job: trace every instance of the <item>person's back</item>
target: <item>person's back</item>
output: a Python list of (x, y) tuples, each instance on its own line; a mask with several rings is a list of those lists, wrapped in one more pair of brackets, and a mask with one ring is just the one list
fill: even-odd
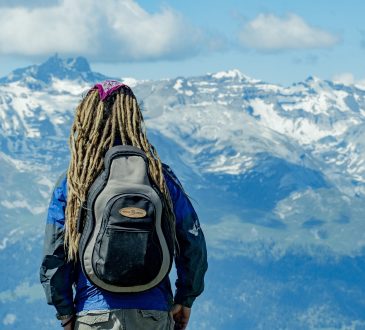
[[(160, 161), (156, 151), (148, 141), (143, 128), (143, 119), (136, 100), (132, 92), (128, 87), (116, 82), (107, 82), (95, 86), (84, 98), (77, 109), (70, 139), (71, 159), (68, 170), (59, 179), (54, 189), (49, 208), (46, 227), (45, 248), (40, 274), (48, 302), (56, 307), (58, 318), (70, 329), (172, 329), (174, 321), (169, 311), (174, 314), (175, 329), (184, 329), (188, 321), (191, 307), (196, 297), (204, 290), (204, 275), (207, 269), (206, 246), (197, 215), (182, 187), (172, 170)], [(171, 230), (171, 235), (175, 237), (179, 247), (175, 260), (177, 271), (176, 292), (173, 298), (169, 278), (165, 277), (158, 285), (142, 292), (128, 293), (117, 293), (102, 289), (90, 282), (82, 270), (78, 256), (80, 234), (76, 226), (80, 208), (87, 198), (89, 188), (103, 168), (103, 159), (106, 152), (115, 145), (131, 145), (143, 150), (147, 157), (150, 171), (150, 179), (160, 190), (165, 207), (165, 215), (163, 219)], [(72, 288), (75, 284), (75, 298)]]

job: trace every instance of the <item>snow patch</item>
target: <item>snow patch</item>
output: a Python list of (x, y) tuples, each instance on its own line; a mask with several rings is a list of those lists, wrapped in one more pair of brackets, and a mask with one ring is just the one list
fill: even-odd
[(44, 295), (43, 290), (41, 284), (31, 284), (28, 282), (23, 282), (18, 285), (12, 290), (8, 290), (0, 292), (0, 302), (5, 303), (16, 300), (20, 299), (24, 300), (22, 302), (30, 303), (37, 300), (41, 299), (43, 300), (44, 299)]
[(89, 83), (81, 81), (82, 80), (70, 80), (64, 79), (52, 78), (52, 88), (59, 92), (66, 93), (68, 93), (75, 96), (79, 96), (80, 95), (87, 90), (92, 87)]
[(7, 246), (7, 244), (9, 240), (9, 239), (10, 238), (7, 237), (3, 238), (0, 244), (0, 250), (4, 250)]
[(122, 82), (128, 86), (132, 88), (136, 86), (140, 83), (140, 81), (134, 78), (130, 77), (124, 77), (123, 79), (122, 77)]
[(2, 206), (9, 209), (24, 208), (28, 210), (33, 214), (36, 215), (44, 213), (46, 211), (46, 207), (44, 206), (39, 206), (29, 205), (29, 203), (27, 201), (23, 200), (14, 200), (10, 201), (8, 200), (4, 200), (0, 202)]
[(3, 324), (6, 325), (10, 325), (14, 324), (14, 323), (16, 320), (16, 315), (11, 313), (7, 313), (3, 319)]
[(174, 89), (179, 92), (183, 92), (181, 90), (183, 86), (182, 83), (183, 85), (183, 80), (181, 79), (177, 79), (173, 87), (173, 89)]

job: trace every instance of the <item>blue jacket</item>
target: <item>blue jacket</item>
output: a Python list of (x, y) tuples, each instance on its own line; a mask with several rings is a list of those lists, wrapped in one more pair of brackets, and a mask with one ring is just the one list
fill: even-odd
[(164, 175), (173, 203), (176, 220), (176, 233), (179, 246), (179, 254), (174, 258), (177, 272), (176, 291), (173, 297), (170, 281), (168, 277), (156, 287), (144, 292), (129, 294), (111, 293), (98, 288), (91, 284), (82, 272), (79, 262), (66, 262), (64, 246), (64, 234), (65, 212), (67, 197), (67, 183), (66, 172), (60, 177), (54, 188), (49, 206), (45, 234), (43, 259), (40, 269), (40, 279), (45, 292), (48, 304), (54, 305), (59, 315), (66, 315), (91, 310), (107, 310), (121, 308), (130, 308), (164, 310), (169, 310), (173, 302), (191, 307), (196, 297), (201, 294), (204, 288), (204, 275), (207, 269), (207, 256), (205, 238), (200, 226), (198, 217), (190, 201), (176, 176), (168, 166), (163, 164)]

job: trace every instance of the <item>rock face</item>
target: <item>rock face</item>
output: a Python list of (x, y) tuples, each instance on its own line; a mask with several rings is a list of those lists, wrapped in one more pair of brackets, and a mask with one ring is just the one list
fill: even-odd
[[(207, 276), (205, 294), (195, 303), (191, 329), (303, 329), (340, 328), (359, 329), (364, 326), (365, 222), (365, 87), (347, 86), (310, 77), (306, 81), (284, 87), (248, 78), (236, 69), (203, 76), (155, 81), (133, 81), (133, 89), (142, 107), (150, 139), (156, 147), (163, 161), (172, 167), (193, 199), (208, 243), (210, 267)], [(51, 190), (59, 174), (67, 168), (69, 153), (67, 142), (75, 108), (82, 94), (97, 81), (107, 79), (104, 75), (92, 72), (86, 58), (63, 59), (55, 55), (42, 64), (16, 70), (0, 80), (0, 181), (3, 189), (0, 204), (2, 229), (0, 233), (0, 258), (5, 270), (0, 277), (0, 322), (4, 328), (48, 329), (57, 326), (53, 316), (54, 310), (46, 305), (37, 277), (41, 252), (44, 223)]]

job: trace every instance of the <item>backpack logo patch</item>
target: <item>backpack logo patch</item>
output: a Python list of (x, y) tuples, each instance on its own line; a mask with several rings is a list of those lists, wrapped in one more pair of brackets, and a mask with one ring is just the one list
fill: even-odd
[(140, 208), (134, 207), (126, 207), (119, 209), (119, 213), (124, 216), (126, 217), (133, 218), (141, 218), (145, 217), (147, 213), (146, 210)]

